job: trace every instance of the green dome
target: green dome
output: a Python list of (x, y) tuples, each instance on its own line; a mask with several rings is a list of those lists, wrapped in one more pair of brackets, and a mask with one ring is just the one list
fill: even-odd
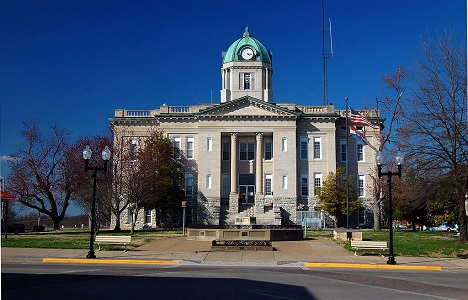
[(237, 40), (229, 47), (227, 51), (222, 53), (223, 64), (234, 61), (239, 61), (239, 57), (240, 53), (243, 49), (247, 47), (251, 48), (254, 52), (255, 56), (255, 61), (259, 61), (264, 62), (271, 64), (272, 55), (267, 50), (263, 44), (256, 39), (250, 36), (249, 29), (250, 28), (246, 27), (243, 37)]

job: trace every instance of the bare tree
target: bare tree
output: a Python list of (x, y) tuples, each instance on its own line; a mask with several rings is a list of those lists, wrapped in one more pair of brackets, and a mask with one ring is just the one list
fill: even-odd
[(114, 126), (112, 129), (114, 136), (113, 151), (113, 165), (112, 169), (113, 183), (110, 191), (111, 203), (111, 211), (116, 221), (114, 229), (115, 231), (119, 231), (121, 226), (121, 214), (130, 207), (130, 211), (132, 212), (132, 232), (138, 213), (138, 201), (135, 203), (131, 203), (129, 193), (131, 188), (135, 173), (138, 169), (137, 159), (139, 147), (143, 144), (144, 137), (140, 136), (136, 136), (135, 132), (131, 130), (131, 126)]
[[(82, 152), (86, 145), (89, 145), (96, 155), (93, 155), (90, 165), (95, 166), (102, 167), (103, 163), (99, 153), (108, 145), (112, 150), (112, 138), (106, 135), (98, 135), (91, 137), (79, 137), (75, 143), (70, 148), (67, 152), (69, 164), (74, 165), (75, 172), (73, 174), (73, 180), (76, 187), (76, 191), (74, 195), (74, 202), (80, 206), (88, 215), (91, 219), (91, 213), (93, 189), (93, 179), (90, 173), (85, 170)], [(105, 173), (101, 172), (97, 172), (96, 207), (96, 231), (100, 229), (101, 224), (110, 222), (112, 199), (111, 195), (113, 174), (111, 170), (113, 165), (113, 155), (107, 165), (109, 170)]]
[(467, 220), (465, 202), (465, 196), (468, 192), (468, 146), (466, 92), (466, 54), (462, 47), (454, 46), (454, 36), (450, 33), (445, 33), (445, 35), (434, 38), (428, 36), (419, 43), (422, 57), (418, 62), (412, 77), (414, 84), (414, 89), (404, 111), (404, 122), (398, 131), (401, 136), (401, 146), (414, 164), (408, 166), (408, 168), (414, 168), (419, 175), (435, 178), (450, 177), (447, 183), (452, 194), (449, 199), (453, 199), (459, 207), (460, 243), (467, 243)]
[[(383, 102), (376, 99), (378, 108), (378, 103), (382, 102), (382, 113), (389, 116), (386, 127), (381, 124), (381, 129), (377, 137), (378, 143), (376, 151), (383, 151), (390, 143), (394, 142), (392, 139), (392, 133), (394, 132), (394, 128), (399, 124), (399, 119), (402, 113), (402, 105), (401, 105), (406, 88), (404, 84), (409, 74), (402, 66), (399, 66), (397, 70), (394, 74), (387, 74), (382, 77), (382, 81), (386, 84), (386, 87), (391, 93), (383, 93)], [(377, 175), (377, 168), (371, 175), (373, 188), (374, 200), (372, 204), (373, 208), (374, 224), (374, 230), (381, 230), (382, 218), (382, 214), (381, 207), (386, 194), (385, 191), (386, 185)], [(380, 111), (378, 111), (379, 117), (380, 115)]]
[(24, 142), (19, 148), (16, 158), (18, 159), (9, 161), (11, 172), (8, 179), (8, 190), (12, 193), (17, 196), (18, 201), (28, 207), (49, 216), (53, 220), (54, 229), (59, 229), (60, 222), (64, 217), (74, 190), (74, 185), (72, 180), (73, 168), (66, 160), (66, 152), (69, 146), (69, 132), (59, 128), (55, 125), (50, 126), (52, 130), (51, 134), (45, 137), (41, 133), (37, 121), (28, 121), (23, 123), (23, 128), (22, 135)]

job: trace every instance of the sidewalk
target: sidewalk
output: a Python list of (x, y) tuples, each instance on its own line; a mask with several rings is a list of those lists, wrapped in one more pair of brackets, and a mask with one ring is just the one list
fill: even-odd
[(295, 241), (278, 241), (272, 243), (276, 251), (245, 251), (239, 250), (211, 251), (211, 242), (188, 240), (184, 237), (172, 237), (151, 242), (140, 247), (126, 252), (122, 251), (96, 251), (96, 259), (86, 259), (87, 250), (67, 249), (6, 248), (1, 248), (2, 262), (14, 261), (51, 262), (112, 263), (190, 264), (222, 264), (247, 266), (252, 265), (275, 266), (333, 267), (386, 268), (404, 268), (409, 269), (414, 268), (431, 270), (436, 269), (453, 269), (468, 270), (468, 259), (454, 258), (400, 257), (396, 257), (397, 265), (386, 265), (387, 257), (377, 256), (356, 256), (333, 241), (324, 239)]

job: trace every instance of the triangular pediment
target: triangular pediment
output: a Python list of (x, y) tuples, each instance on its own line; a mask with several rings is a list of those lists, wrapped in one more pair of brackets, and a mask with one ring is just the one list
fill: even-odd
[(199, 112), (199, 116), (226, 117), (296, 117), (296, 114), (292, 111), (287, 109), (249, 96), (247, 96), (218, 105)]

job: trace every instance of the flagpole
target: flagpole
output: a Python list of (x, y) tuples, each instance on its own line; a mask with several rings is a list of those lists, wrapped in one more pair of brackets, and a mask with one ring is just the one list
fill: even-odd
[(349, 110), (348, 99), (346, 96), (346, 212), (347, 218), (346, 216), (347, 229), (349, 229), (349, 153), (348, 155), (349, 147), (348, 148), (349, 141), (349, 121), (348, 123), (349, 115)]

